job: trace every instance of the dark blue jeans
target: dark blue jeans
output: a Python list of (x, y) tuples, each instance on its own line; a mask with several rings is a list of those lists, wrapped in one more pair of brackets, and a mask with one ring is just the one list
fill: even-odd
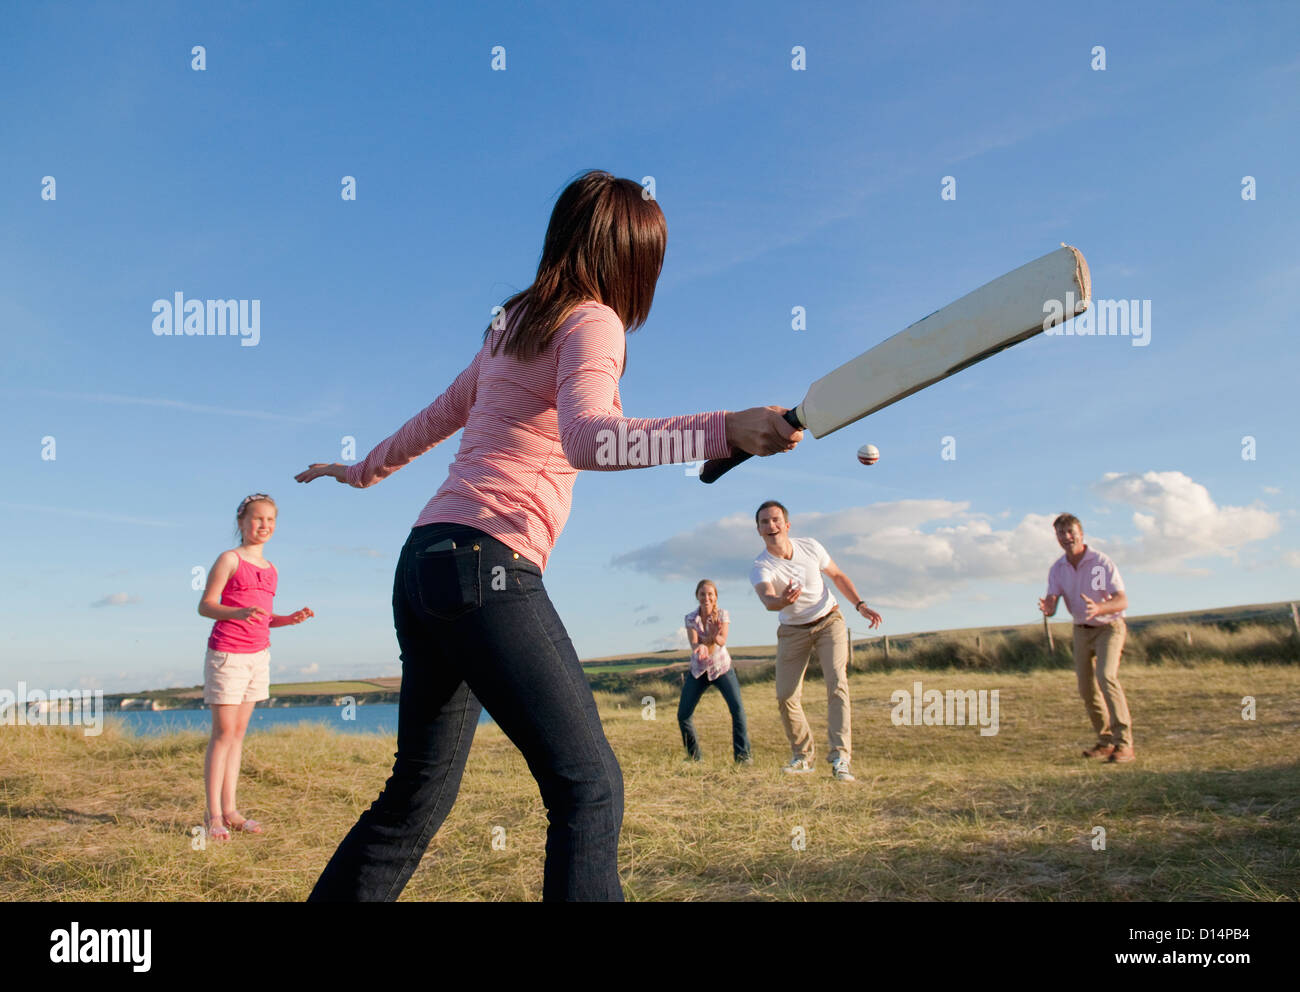
[(714, 684), (723, 696), (731, 713), (733, 733), (733, 751), (736, 761), (750, 757), (750, 745), (748, 737), (746, 719), (741, 699), (739, 683), (733, 667), (710, 684), (706, 674), (693, 679), (688, 669), (686, 673), (677, 715), (684, 745), (689, 755), (697, 760), (702, 757), (692, 718), (699, 700), (709, 686)]
[[(522, 753), (540, 788), (548, 818), (543, 894), (544, 900), (622, 901), (616, 858), (624, 805), (621, 771), (605, 737), (590, 688), (568, 636), (543, 587), (540, 568), (499, 541), (475, 529), (455, 524), (430, 524), (413, 529), (398, 561), (393, 596), (394, 621), (403, 665), (396, 760), (383, 791), (342, 842), (312, 891), (309, 901), (395, 901), (455, 801), (482, 706)], [(429, 550), (449, 538), (457, 544), (454, 550)], [(482, 824), (485, 857), (490, 824)]]

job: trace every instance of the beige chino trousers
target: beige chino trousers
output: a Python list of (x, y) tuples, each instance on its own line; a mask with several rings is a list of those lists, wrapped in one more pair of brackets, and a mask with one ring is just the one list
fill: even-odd
[(848, 650), (847, 628), (841, 612), (834, 608), (828, 615), (809, 626), (779, 625), (776, 665), (776, 684), (779, 712), (794, 757), (812, 761), (815, 753), (813, 735), (801, 705), (802, 686), (809, 661), (814, 651), (820, 663), (827, 689), (828, 709), (829, 759), (833, 762), (838, 756), (849, 762), (851, 758), (851, 708), (847, 682)]
[(1122, 687), (1118, 679), (1118, 670), (1123, 646), (1126, 639), (1126, 625), (1121, 617), (1112, 622), (1093, 627), (1075, 625), (1073, 629), (1073, 649), (1079, 693), (1083, 700), (1099, 742), (1124, 747), (1133, 745), (1130, 713)]

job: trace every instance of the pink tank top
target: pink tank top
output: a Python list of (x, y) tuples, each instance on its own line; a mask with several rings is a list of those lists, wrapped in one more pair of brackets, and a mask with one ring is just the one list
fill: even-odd
[(211, 650), (235, 653), (254, 653), (269, 647), (269, 624), (273, 598), (276, 590), (277, 574), (273, 565), (257, 567), (241, 557), (237, 568), (227, 581), (222, 593), (220, 602), (222, 606), (241, 608), (257, 606), (267, 613), (251, 622), (247, 620), (219, 620), (214, 623), (207, 645)]

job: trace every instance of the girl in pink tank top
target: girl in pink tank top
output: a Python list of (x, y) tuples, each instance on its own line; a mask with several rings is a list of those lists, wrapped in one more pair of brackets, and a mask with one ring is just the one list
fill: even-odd
[(315, 614), (307, 607), (284, 617), (271, 612), (278, 577), (274, 566), (263, 557), (263, 547), (275, 530), (277, 509), (272, 498), (259, 492), (243, 499), (235, 516), (241, 540), (239, 547), (223, 552), (211, 568), (198, 613), (214, 621), (205, 662), (204, 701), (210, 706), (214, 723), (205, 758), (206, 834), (214, 840), (229, 840), (231, 829), (261, 834), (261, 824), (240, 814), (235, 802), (244, 735), (256, 702), (269, 698), (269, 628), (299, 623)]

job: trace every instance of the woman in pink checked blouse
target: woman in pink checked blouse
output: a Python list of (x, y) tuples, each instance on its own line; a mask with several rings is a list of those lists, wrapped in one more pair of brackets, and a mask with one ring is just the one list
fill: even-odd
[(659, 205), (632, 181), (594, 170), (573, 181), (558, 198), (549, 223), (535, 281), (503, 304), (503, 319), (486, 328), (482, 348), (446, 391), (354, 466), (315, 463), (296, 477), (302, 483), (327, 475), (358, 488), (371, 486), (463, 428), (460, 446), (447, 478), (416, 520), (397, 564), (393, 597), (394, 619), (403, 665), (396, 761), (383, 791), (339, 846), (310, 896), (314, 900), (396, 900), (454, 802), (482, 706), (522, 752), (538, 783), (548, 815), (543, 899), (622, 900), (617, 859), (623, 808), (623, 781), (576, 653), (542, 583), (543, 569), (568, 516), (574, 480), (579, 469), (610, 471), (725, 456), (735, 449), (762, 455), (791, 450), (803, 436), (786, 425), (781, 406), (643, 420), (624, 417), (618, 388), (625, 362), (625, 336), (648, 318), (664, 255), (667, 227)]
[(732, 717), (734, 760), (739, 764), (752, 764), (752, 758), (739, 682), (726, 646), (730, 624), (729, 613), (719, 607), (717, 587), (711, 580), (704, 579), (697, 584), (695, 595), (700, 607), (685, 616), (685, 627), (692, 652), (689, 669), (685, 674), (677, 715), (683, 743), (690, 760), (700, 761), (702, 756), (692, 717), (702, 695), (712, 684), (722, 694)]

